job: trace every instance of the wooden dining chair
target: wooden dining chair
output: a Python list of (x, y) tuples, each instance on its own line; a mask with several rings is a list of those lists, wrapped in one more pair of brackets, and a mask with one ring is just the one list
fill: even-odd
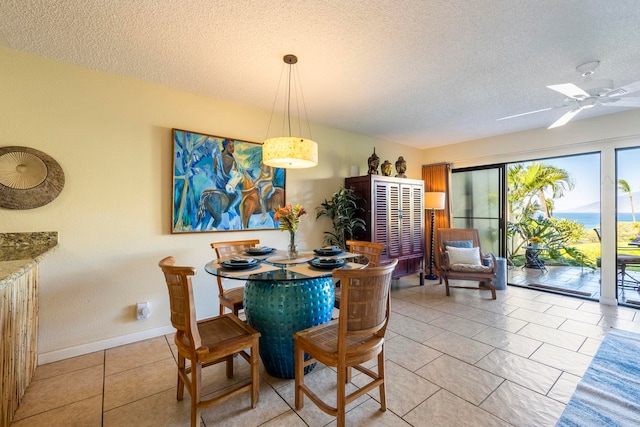
[(369, 262), (368, 266), (376, 267), (380, 265), (380, 259), (385, 246), (384, 244), (375, 242), (363, 241), (351, 240), (347, 240), (346, 243), (349, 252), (355, 253), (363, 255), (367, 257)]
[[(259, 341), (260, 333), (241, 321), (233, 313), (197, 321), (191, 277), (196, 273), (195, 268), (186, 266), (175, 266), (173, 257), (169, 256), (160, 261), (159, 265), (164, 274), (169, 294), (171, 323), (176, 330), (174, 339), (178, 353), (178, 371), (177, 400), (182, 401), (185, 385), (191, 397), (191, 427), (200, 426), (200, 410), (209, 407), (244, 392), (249, 391), (251, 395), (251, 408), (255, 408), (259, 398)], [(251, 365), (250, 382), (245, 381), (227, 391), (223, 394), (207, 400), (202, 400), (202, 368), (221, 362), (226, 362), (226, 376), (232, 379), (234, 358), (237, 353)], [(186, 367), (186, 360), (190, 360), (190, 366)], [(245, 350), (250, 349), (250, 354)]]
[[(219, 293), (219, 313), (224, 314), (225, 307), (231, 310), (237, 316), (243, 308), (243, 300), (244, 286), (225, 289), (222, 277), (217, 276), (217, 281)], [(211, 247), (215, 250), (217, 259), (221, 259), (231, 257), (239, 254), (243, 254), (246, 249), (254, 247), (261, 242), (257, 239), (246, 240), (219, 242), (211, 243)]]
[[(346, 244), (349, 252), (360, 254), (367, 257), (368, 261), (367, 267), (376, 267), (380, 265), (381, 254), (385, 247), (385, 245), (381, 243), (364, 241), (351, 240), (347, 240)], [(335, 298), (334, 307), (340, 309), (341, 294), (340, 283), (338, 280), (335, 284)]]
[[(374, 388), (379, 388), (381, 410), (386, 411), (384, 339), (390, 312), (390, 285), (393, 271), (398, 262), (394, 258), (391, 263), (380, 267), (370, 267), (363, 269), (337, 269), (333, 271), (333, 276), (340, 279), (342, 290), (342, 307), (338, 319), (298, 332), (294, 334), (295, 386), (295, 409), (303, 409), (305, 395), (324, 412), (337, 417), (337, 427), (345, 426), (345, 406)], [(318, 361), (328, 366), (337, 368), (337, 392), (336, 407), (331, 406), (322, 400), (304, 383), (304, 367)], [(346, 396), (346, 387), (349, 368), (353, 368), (370, 377), (372, 381)], [(361, 365), (377, 356), (377, 373)], [(308, 359), (304, 360), (307, 353)]]

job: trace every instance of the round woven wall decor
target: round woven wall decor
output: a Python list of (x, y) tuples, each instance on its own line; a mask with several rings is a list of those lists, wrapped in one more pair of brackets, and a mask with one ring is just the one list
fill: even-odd
[(64, 187), (65, 177), (61, 167), (52, 157), (40, 151), (27, 147), (9, 146), (0, 148), (0, 207), (11, 209), (30, 209), (42, 206), (49, 203), (57, 197)]

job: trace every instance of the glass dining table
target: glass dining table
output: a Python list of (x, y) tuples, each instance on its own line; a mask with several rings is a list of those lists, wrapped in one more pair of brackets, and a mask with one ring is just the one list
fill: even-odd
[[(205, 264), (205, 271), (213, 275), (236, 280), (245, 280), (244, 295), (244, 307), (247, 323), (261, 333), (259, 347), (260, 355), (266, 370), (270, 375), (281, 378), (294, 378), (294, 351), (293, 334), (298, 331), (327, 322), (331, 320), (334, 304), (334, 286), (332, 278), (333, 268), (364, 268), (369, 261), (359, 254), (344, 252), (331, 256), (319, 256), (311, 252), (301, 252), (295, 260), (288, 259), (285, 251), (276, 251), (267, 255), (247, 255), (232, 257), (241, 265), (243, 258), (259, 261), (248, 267), (237, 267), (228, 259), (218, 259)], [(314, 364), (305, 368), (305, 374), (313, 370)]]

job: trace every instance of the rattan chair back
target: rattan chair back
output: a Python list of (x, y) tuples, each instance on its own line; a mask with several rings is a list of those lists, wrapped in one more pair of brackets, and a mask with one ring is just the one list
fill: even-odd
[[(225, 307), (232, 311), (236, 316), (243, 308), (243, 287), (238, 287), (227, 289), (224, 288), (224, 282), (222, 277), (216, 276), (219, 294), (219, 313), (223, 315)], [(211, 243), (211, 247), (215, 250), (217, 260), (223, 260), (244, 253), (244, 251), (259, 244), (259, 239), (253, 239), (249, 240), (245, 240), (218, 242)]]
[(364, 241), (350, 240), (345, 241), (349, 251), (350, 252), (355, 253), (363, 255), (367, 257), (369, 261), (369, 266), (376, 267), (380, 265), (380, 259), (383, 251), (385, 247), (385, 245), (381, 243)]

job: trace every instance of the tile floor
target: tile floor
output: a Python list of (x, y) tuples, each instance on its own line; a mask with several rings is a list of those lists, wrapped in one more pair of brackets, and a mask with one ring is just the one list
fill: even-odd
[[(588, 268), (549, 265), (545, 272), (534, 268), (509, 267), (507, 276), (509, 284), (526, 287), (531, 283), (550, 286), (570, 291), (578, 291), (587, 294), (582, 297), (597, 301), (600, 297), (600, 269), (592, 270)], [(625, 287), (621, 286), (621, 273), (618, 271), (618, 300), (620, 304), (632, 307), (640, 308), (640, 289), (638, 285), (640, 281), (640, 272), (628, 268), (625, 275)]]
[[(395, 281), (392, 293), (392, 312), (387, 334), (386, 355), (388, 410), (380, 413), (377, 392), (365, 395), (349, 406), (347, 416), (348, 426), (553, 426), (590, 362), (607, 330), (617, 328), (640, 332), (640, 310), (625, 307), (601, 306), (595, 302), (510, 286), (493, 301), (487, 292), (453, 289), (451, 297), (446, 297), (443, 285), (428, 281), (424, 287), (418, 286), (417, 276)], [(176, 366), (171, 335), (156, 338), (45, 365), (40, 365), (11, 426), (189, 426), (189, 396), (181, 402), (175, 400)], [(259, 405), (250, 410), (248, 394), (202, 411), (202, 426), (334, 426), (336, 419), (320, 411), (307, 398), (303, 410), (294, 410), (293, 381), (274, 378), (262, 370)], [(216, 385), (205, 388), (204, 394), (214, 392), (248, 376), (247, 364), (237, 357), (236, 378), (226, 379), (223, 365), (207, 368), (205, 381)], [(334, 396), (335, 374), (329, 367), (318, 367), (305, 378), (322, 396)], [(354, 374), (351, 389), (362, 384), (363, 377)]]

